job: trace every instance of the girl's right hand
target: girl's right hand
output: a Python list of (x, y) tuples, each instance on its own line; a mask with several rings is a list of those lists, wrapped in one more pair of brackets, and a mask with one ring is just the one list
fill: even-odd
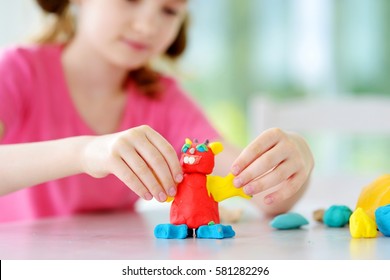
[(176, 153), (173, 147), (158, 133), (148, 126), (144, 125), (117, 133), (94, 137), (90, 138), (85, 147), (82, 157), (82, 164), (84, 172), (96, 178), (101, 178), (113, 173), (116, 176), (132, 190), (141, 197), (147, 200), (151, 200), (154, 196), (160, 202), (166, 201), (167, 197), (176, 195), (176, 185), (182, 181), (183, 177), (182, 170)]

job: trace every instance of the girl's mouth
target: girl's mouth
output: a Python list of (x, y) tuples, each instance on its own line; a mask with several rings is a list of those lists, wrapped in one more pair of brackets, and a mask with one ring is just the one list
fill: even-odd
[(148, 45), (145, 44), (140, 42), (128, 39), (124, 39), (124, 42), (131, 48), (137, 51), (146, 51), (148, 49)]

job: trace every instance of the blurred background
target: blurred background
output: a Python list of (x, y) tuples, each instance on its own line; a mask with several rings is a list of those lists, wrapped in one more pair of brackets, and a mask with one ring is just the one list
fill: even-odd
[[(390, 0), (225, 0), (190, 0), (191, 19), (188, 48), (178, 67), (183, 86), (201, 103), (212, 122), (216, 125), (224, 136), (243, 147), (254, 137), (251, 116), (248, 107), (255, 96), (269, 99), (276, 103), (304, 99), (318, 100), (343, 98), (376, 97), (387, 100), (390, 94)], [(383, 135), (374, 133), (345, 135), (336, 133), (303, 133), (308, 140), (316, 159), (315, 174), (359, 174), (371, 179), (390, 171), (390, 138), (385, 130)], [(22, 41), (41, 25), (41, 16), (33, 0), (0, 0), (0, 47)]]

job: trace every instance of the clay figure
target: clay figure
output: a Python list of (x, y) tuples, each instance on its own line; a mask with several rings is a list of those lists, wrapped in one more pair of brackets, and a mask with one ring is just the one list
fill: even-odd
[(180, 162), (183, 169), (184, 177), (183, 181), (177, 186), (177, 193), (173, 200), (170, 211), (170, 224), (160, 224), (155, 227), (154, 233), (156, 238), (171, 239), (181, 239), (190, 237), (219, 239), (232, 237), (236, 234), (230, 225), (221, 225), (218, 207), (218, 202), (234, 196), (240, 196), (246, 198), (252, 198), (243, 192), (242, 188), (238, 188), (234, 187), (233, 182), (234, 176), (230, 174), (224, 177), (210, 175), (214, 168), (215, 160), (215, 156), (223, 150), (223, 145), (219, 142), (208, 143), (207, 139), (204, 143), (200, 143), (196, 140), (192, 141), (186, 138), (182, 151)]

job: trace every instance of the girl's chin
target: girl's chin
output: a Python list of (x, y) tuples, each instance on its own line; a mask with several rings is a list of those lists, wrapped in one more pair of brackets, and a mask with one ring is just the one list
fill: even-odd
[(125, 59), (123, 59), (117, 59), (115, 64), (117, 67), (122, 69), (126, 71), (132, 71), (140, 68), (148, 64), (144, 61), (131, 61), (128, 59), (123, 58)]

